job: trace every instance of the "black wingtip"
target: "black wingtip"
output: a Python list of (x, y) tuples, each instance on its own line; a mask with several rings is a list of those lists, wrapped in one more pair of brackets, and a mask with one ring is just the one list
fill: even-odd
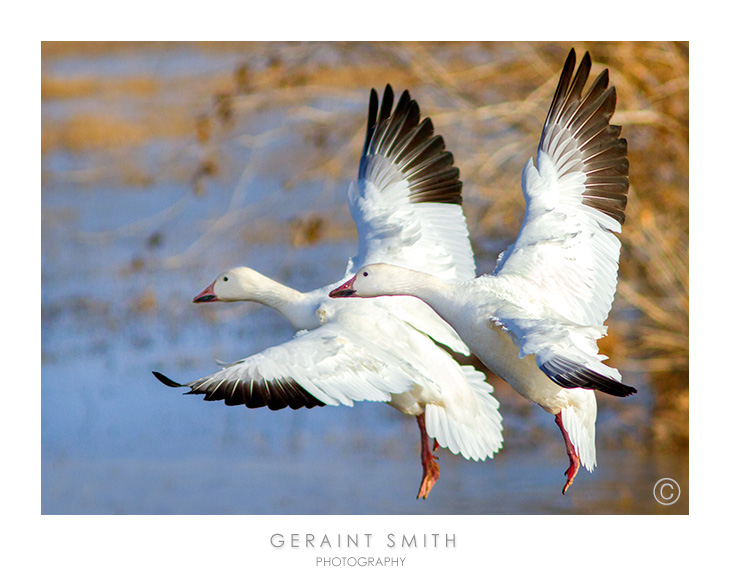
[(637, 393), (637, 389), (631, 386), (626, 385), (617, 381), (609, 380), (603, 385), (599, 384), (593, 389), (598, 390), (613, 396), (620, 397), (627, 397)]
[(176, 382), (167, 377), (159, 372), (153, 371), (153, 375), (161, 382), (166, 385), (170, 387), (184, 387), (183, 385)]
[(582, 388), (596, 390), (617, 397), (626, 397), (637, 393), (637, 389), (607, 376), (602, 375), (575, 362), (562, 357), (557, 357), (543, 364), (542, 369), (549, 378), (564, 388)]
[(629, 187), (627, 155), (627, 142), (620, 136), (620, 127), (609, 123), (614, 114), (617, 102), (617, 92), (614, 86), (610, 86), (608, 69), (603, 70), (596, 78), (590, 88), (583, 94), (592, 64), (590, 53), (586, 52), (575, 72), (576, 54), (572, 48), (565, 62), (540, 138), (539, 149), (551, 153), (554, 157), (563, 150), (562, 146), (567, 138), (578, 145), (583, 166), (581, 171), (586, 174), (584, 190), (581, 203), (623, 224)]
[(379, 101), (377, 92), (373, 87), (370, 93), (370, 97), (365, 141), (362, 156), (363, 156), (367, 153), (375, 128)]
[(392, 107), (394, 103), (394, 91), (391, 85), (387, 84), (383, 93), (382, 101), (380, 107), (380, 111), (378, 119), (378, 123), (381, 123), (385, 120), (390, 117), (392, 111)]
[(367, 132), (358, 171), (358, 180), (366, 178), (375, 155), (379, 155), (389, 160), (406, 178), (410, 192), (409, 198), (412, 203), (438, 203), (462, 205), (462, 183), (458, 181), (459, 171), (454, 165), (453, 155), (445, 149), (445, 140), (439, 135), (434, 136), (434, 127), (430, 118), (420, 119), (421, 113), (417, 101), (412, 98), (408, 90), (403, 91), (393, 112), (394, 94), (391, 84), (386, 84), (378, 113), (377, 92), (371, 89)]

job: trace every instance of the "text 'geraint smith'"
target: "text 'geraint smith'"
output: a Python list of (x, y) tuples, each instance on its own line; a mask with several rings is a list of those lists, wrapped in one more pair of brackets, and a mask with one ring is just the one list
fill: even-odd
[(378, 541), (371, 533), (339, 534), (330, 534), (294, 533), (290, 534), (274, 533), (270, 539), (271, 545), (276, 548), (311, 549), (341, 548), (366, 548), (377, 547), (400, 548), (456, 548), (456, 534), (442, 534), (438, 533), (426, 534), (400, 534), (390, 533)]

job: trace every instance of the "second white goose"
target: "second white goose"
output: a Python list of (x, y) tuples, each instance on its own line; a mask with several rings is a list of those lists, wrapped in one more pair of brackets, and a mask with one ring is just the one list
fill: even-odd
[(621, 128), (608, 123), (616, 107), (616, 90), (608, 85), (608, 73), (605, 69), (582, 97), (591, 66), (589, 53), (584, 56), (573, 78), (576, 57), (573, 49), (566, 60), (542, 133), (535, 166), (530, 158), (523, 170), (522, 185), (527, 208), (517, 239), (499, 258), (493, 274), (450, 284), (430, 274), (380, 263), (362, 268), (349, 280), (329, 294), (333, 297), (370, 297), (386, 295), (411, 295), (423, 300), (447, 321), (488, 368), (507, 381), (517, 392), (553, 414), (563, 436), (570, 462), (563, 493), (571, 486), (581, 463), (590, 471), (596, 466), (595, 431), (597, 408), (594, 390), (621, 397), (635, 393), (636, 389), (621, 383), (619, 371), (604, 364), (595, 341), (606, 334), (605, 322), (616, 290), (620, 243), (616, 236), (624, 220), (628, 188), (627, 141), (619, 137)]

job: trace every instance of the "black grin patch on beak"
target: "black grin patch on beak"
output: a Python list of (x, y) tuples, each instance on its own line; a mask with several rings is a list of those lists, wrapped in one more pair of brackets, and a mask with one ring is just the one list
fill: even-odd
[(340, 290), (334, 291), (330, 293), (330, 297), (334, 298), (343, 297), (352, 297), (356, 294), (356, 290), (352, 289), (343, 289), (345, 290)]
[(195, 299), (194, 302), (197, 303), (215, 301), (217, 296), (210, 294), (207, 295), (203, 296)]

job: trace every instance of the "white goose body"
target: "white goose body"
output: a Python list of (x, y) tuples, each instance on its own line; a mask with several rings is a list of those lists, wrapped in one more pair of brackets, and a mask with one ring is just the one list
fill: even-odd
[[(426, 498), (439, 476), (439, 467), (428, 446), (428, 435), (440, 445), (469, 459), (482, 460), (495, 454), (502, 445), (502, 427), (498, 404), (484, 375), (469, 366), (461, 366), (434, 341), (464, 355), (471, 353), (455, 331), (423, 302), (414, 298), (363, 300), (335, 300), (328, 296), (334, 284), (303, 294), (250, 269), (243, 267), (224, 272), (193, 301), (256, 301), (280, 311), (299, 331), (293, 339), (229, 365), (215, 374), (184, 384), (208, 400), (223, 400), (228, 404), (243, 404), (251, 408), (268, 406), (271, 410), (344, 404), (367, 400), (384, 402), (417, 419), (420, 428), (423, 475), (418, 497)], [(430, 119), (420, 120), (418, 105), (404, 91), (393, 113), (393, 92), (388, 85), (379, 112), (376, 92), (371, 93), (367, 135), (360, 163), (358, 182), (349, 189), (349, 206), (359, 234), (359, 255), (348, 264), (345, 279), (364, 264), (387, 262), (435, 274), (446, 282), (475, 278), (475, 265), (461, 203), (459, 172), (441, 137), (434, 135)], [(182, 386), (156, 371), (155, 376), (169, 386)]]
[[(462, 335), (464, 342), (477, 357), (489, 357), (489, 369), (511, 384), (513, 388), (530, 400), (544, 407), (554, 415), (564, 407), (564, 402), (554, 396), (561, 390), (560, 386), (550, 380), (539, 368), (533, 355), (520, 357), (519, 348), (505, 330), (493, 320), (495, 304), (481, 304), (474, 308), (470, 301), (477, 299), (481, 302), (488, 297), (480, 279), (472, 283), (460, 284), (456, 287), (441, 291), (436, 298), (428, 297), (431, 306)], [(474, 323), (485, 328), (474, 328)]]
[(425, 273), (379, 263), (361, 268), (355, 276), (329, 294), (334, 297), (405, 295), (421, 298), (455, 329), (461, 338), (488, 368), (507, 381), (516, 391), (555, 416), (571, 459), (563, 492), (571, 485), (581, 463), (590, 471), (596, 466), (595, 429), (597, 406), (593, 389), (617, 396), (631, 395), (636, 389), (622, 384), (619, 372), (603, 363), (596, 341), (607, 333), (603, 324), (611, 307), (616, 287), (620, 244), (615, 234), (621, 231), (628, 190), (627, 142), (619, 137), (621, 128), (608, 124), (615, 108), (615, 87), (608, 87), (607, 70), (603, 70), (583, 98), (582, 94), (592, 64), (587, 53), (573, 77), (576, 58), (572, 50), (565, 64), (540, 140), (536, 165), (528, 160), (521, 179), (527, 209), (517, 239), (499, 258), (493, 274), (451, 284)]

